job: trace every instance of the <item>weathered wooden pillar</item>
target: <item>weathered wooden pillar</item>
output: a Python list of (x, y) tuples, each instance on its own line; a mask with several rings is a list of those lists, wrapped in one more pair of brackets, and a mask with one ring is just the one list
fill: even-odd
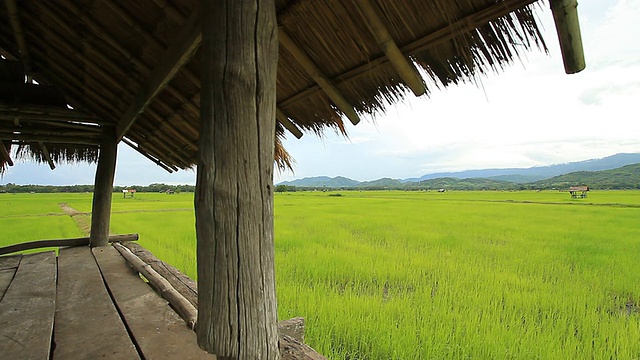
[(199, 346), (223, 359), (279, 359), (274, 268), (273, 217), (273, 177), (276, 77), (278, 58), (278, 42), (274, 0), (232, 0), (210, 1), (203, 0), (202, 58), (201, 117), (195, 204), (197, 243), (198, 297), (199, 311), (196, 329)]
[(114, 126), (103, 126), (98, 162), (95, 179), (92, 207), (90, 241), (90, 247), (105, 246), (108, 244), (112, 196), (117, 152), (117, 145), (116, 130)]

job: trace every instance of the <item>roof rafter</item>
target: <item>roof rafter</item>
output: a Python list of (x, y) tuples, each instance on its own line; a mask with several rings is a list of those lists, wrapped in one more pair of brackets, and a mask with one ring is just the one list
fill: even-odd
[[(490, 21), (499, 17), (505, 16), (512, 12), (530, 5), (539, 0), (505, 0), (507, 1), (497, 3), (477, 12), (464, 17), (406, 45), (400, 47), (401, 52), (408, 55), (414, 54), (425, 50), (448, 41), (461, 34), (469, 32), (478, 27), (486, 24)], [(382, 56), (362, 64), (334, 78), (333, 82), (340, 83), (351, 81), (367, 74), (371, 71), (390, 62), (386, 56)], [(314, 94), (322, 90), (319, 84), (308, 88), (276, 104), (281, 107), (286, 107), (298, 101)]]
[(351, 122), (355, 125), (359, 123), (360, 119), (353, 107), (345, 98), (342, 94), (329, 78), (324, 74), (307, 54), (304, 50), (299, 47), (281, 26), (279, 29), (279, 40), (281, 45), (291, 54), (307, 73), (329, 97), (335, 104), (339, 110), (343, 112)]
[(43, 142), (39, 140), (38, 144), (40, 147), (42, 151), (42, 153), (49, 166), (51, 170), (54, 170), (56, 168), (55, 164), (51, 158), (50, 154), (47, 148)]
[(4, 158), (9, 166), (14, 166), (14, 164), (12, 160), (8, 151), (3, 142), (0, 141), (0, 157)]
[(31, 78), (32, 64), (31, 59), (20, 20), (18, 13), (18, 9), (17, 4), (15, 0), (7, 0), (5, 2), (10, 22), (18, 47), (20, 54), (21, 60), (25, 67), (25, 71), (30, 79)]
[(359, 0), (354, 3), (358, 9), (360, 14), (366, 21), (368, 27), (375, 40), (381, 49), (385, 54), (402, 79), (417, 97), (423, 95), (427, 90), (423, 80), (414, 64), (411, 63), (398, 47), (377, 11), (374, 8), (370, 0)]
[(301, 131), (294, 123), (290, 121), (288, 117), (281, 109), (277, 108), (276, 109), (276, 117), (279, 122), (297, 138), (299, 139), (304, 135)]
[(201, 41), (201, 20), (200, 13), (196, 7), (183, 27), (182, 30), (175, 40), (164, 53), (158, 64), (158, 66), (151, 71), (147, 83), (143, 84), (140, 90), (127, 110), (118, 122), (117, 129), (117, 139), (121, 139), (139, 115), (153, 99), (169, 82), (175, 75), (191, 58), (199, 46)]

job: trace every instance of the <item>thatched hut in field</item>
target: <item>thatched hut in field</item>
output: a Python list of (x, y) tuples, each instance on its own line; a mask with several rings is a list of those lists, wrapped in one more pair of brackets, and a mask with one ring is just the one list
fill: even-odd
[[(319, 133), (328, 128), (345, 133), (344, 120), (357, 125), (362, 114), (376, 114), (405, 96), (422, 96), (436, 89), (499, 70), (530, 48), (546, 49), (535, 18), (536, 0), (364, 0), (344, 1), (336, 0), (168, 1), (164, 0), (24, 1), (6, 0), (0, 11), (0, 173), (15, 160), (29, 158), (51, 165), (65, 161), (97, 161), (90, 245), (97, 248), (107, 245), (117, 143), (122, 141), (168, 172), (197, 167), (196, 220), (198, 243), (199, 310), (196, 330), (200, 347), (224, 357), (273, 359), (278, 357), (273, 266), (272, 180), (273, 160), (279, 166), (290, 166), (290, 158), (279, 142), (288, 132), (299, 138), (305, 133)], [(551, 0), (568, 74), (584, 68), (575, 0)]]

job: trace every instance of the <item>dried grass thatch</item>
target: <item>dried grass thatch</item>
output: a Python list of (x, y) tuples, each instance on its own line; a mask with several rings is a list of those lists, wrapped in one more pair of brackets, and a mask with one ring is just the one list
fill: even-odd
[[(533, 13), (535, 0), (441, 0), (419, 1), (397, 0), (276, 0), (281, 41), (277, 82), (277, 109), (281, 117), (276, 129), (276, 165), (289, 168), (293, 161), (280, 142), (288, 130), (320, 134), (328, 128), (345, 134), (344, 118), (356, 123), (362, 114), (378, 114), (411, 92), (420, 93), (457, 83), (476, 80), (478, 76), (499, 71), (523, 51), (535, 48), (546, 50)], [(15, 11), (0, 6), (0, 19), (16, 18), (21, 21), (0, 21), (0, 52), (6, 59), (21, 59), (28, 74), (40, 83), (56, 85), (76, 110), (66, 112), (70, 119), (64, 121), (65, 112), (30, 111), (33, 104), (5, 104), (0, 107), (0, 140), (17, 143), (20, 156), (48, 162), (40, 144), (45, 143), (52, 161), (95, 161), (97, 138), (95, 127), (107, 125), (129, 125), (128, 111), (141, 90), (149, 86), (149, 78), (174, 43), (180, 40), (181, 29), (188, 27), (197, 2), (193, 0), (174, 2), (151, 0), (104, 0), (95, 2), (61, 0), (56, 2), (40, 1), (18, 2)], [(189, 60), (136, 117), (124, 135), (135, 149), (170, 171), (195, 165), (199, 132), (200, 77), (201, 70), (200, 55), (196, 50)], [(376, 26), (386, 34), (399, 52), (399, 57), (387, 52), (375, 33)], [(8, 160), (0, 154), (0, 169), (4, 169)], [(411, 72), (419, 73), (420, 79), (411, 83)]]

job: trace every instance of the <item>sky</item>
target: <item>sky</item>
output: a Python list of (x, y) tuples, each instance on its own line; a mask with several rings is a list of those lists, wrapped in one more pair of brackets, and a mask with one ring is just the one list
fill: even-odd
[[(520, 59), (499, 73), (491, 73), (465, 85), (432, 90), (431, 95), (417, 98), (410, 94), (402, 103), (389, 107), (384, 115), (375, 118), (367, 117), (356, 126), (345, 120), (349, 138), (336, 134), (329, 130), (321, 138), (307, 132), (300, 140), (289, 134), (283, 144), (296, 161), (293, 171), (275, 171), (275, 182), (315, 176), (343, 176), (361, 181), (388, 177), (402, 179), (438, 172), (493, 168), (542, 166), (604, 157), (618, 153), (640, 153), (640, 123), (638, 113), (640, 98), (640, 20), (640, 0), (580, 0), (578, 8), (587, 68), (579, 74), (565, 75), (553, 19), (546, 1), (541, 1), (538, 12), (549, 54), (536, 50), (522, 54)], [(95, 166), (83, 164), (61, 164), (52, 172), (47, 165), (19, 162), (7, 170), (0, 183), (68, 185), (73, 184), (90, 184), (94, 182)], [(156, 183), (179, 184), (195, 184), (195, 171), (183, 171), (170, 174), (121, 143), (119, 147), (115, 184), (123, 186)]]

